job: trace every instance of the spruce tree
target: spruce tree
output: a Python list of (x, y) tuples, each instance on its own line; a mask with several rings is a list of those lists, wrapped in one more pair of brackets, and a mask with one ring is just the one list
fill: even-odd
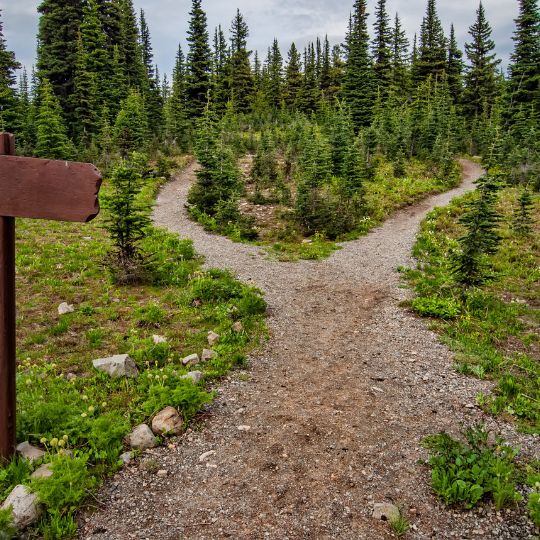
[(113, 58), (114, 49), (122, 45), (122, 6), (120, 0), (95, 0), (98, 10), (98, 14), (102, 29), (105, 35), (107, 49), (109, 58)]
[(377, 4), (375, 14), (376, 19), (374, 24), (375, 36), (372, 46), (372, 52), (374, 60), (374, 77), (375, 83), (384, 97), (387, 94), (390, 84), (392, 76), (392, 67), (391, 63), (392, 55), (392, 33), (390, 27), (390, 20), (386, 8), (386, 0), (377, 0)]
[(121, 10), (121, 39), (119, 47), (119, 64), (124, 66), (125, 77), (128, 87), (142, 90), (147, 78), (143, 64), (142, 55), (139, 39), (139, 30), (132, 0), (118, 0)]
[(529, 236), (532, 232), (534, 221), (532, 214), (534, 206), (533, 200), (530, 192), (528, 188), (524, 188), (518, 200), (518, 205), (514, 212), (512, 223), (513, 230), (520, 236)]
[(409, 72), (408, 68), (409, 56), (409, 43), (405, 31), (402, 27), (399, 15), (396, 13), (394, 24), (392, 31), (391, 52), (392, 85), (400, 95), (406, 95), (409, 85)]
[(509, 90), (510, 98), (510, 120), (513, 121), (521, 106), (529, 107), (530, 115), (538, 121), (540, 113), (540, 12), (537, 0), (519, 0), (519, 15), (515, 22), (516, 28), (513, 38), (515, 47), (511, 57)]
[(35, 118), (35, 105), (32, 101), (30, 93), (29, 83), (26, 69), (24, 67), (19, 82), (17, 94), (17, 113), (16, 118), (17, 124), (14, 130), (17, 137), (17, 146), (23, 155), (31, 153), (35, 140), (35, 130), (34, 126)]
[(330, 86), (327, 92), (328, 101), (332, 102), (334, 98), (341, 98), (344, 74), (345, 70), (345, 64), (342, 57), (342, 49), (340, 45), (335, 45), (332, 49), (331, 57)]
[(313, 43), (310, 43), (304, 52), (304, 73), (302, 85), (298, 97), (298, 106), (301, 111), (307, 113), (315, 111), (318, 107), (320, 94), (316, 71), (316, 58), (315, 47)]
[(281, 106), (283, 95), (283, 61), (279, 46), (277, 39), (274, 39), (270, 52), (268, 68), (267, 103), (273, 108), (278, 110)]
[(452, 96), (454, 103), (457, 104), (461, 102), (463, 88), (462, 77), (463, 67), (464, 67), (462, 58), (464, 53), (459, 49), (455, 35), (454, 25), (452, 23), (450, 33), (448, 55), (448, 61), (446, 70), (450, 92)]
[(233, 20), (231, 28), (231, 47), (230, 66), (231, 86), (233, 103), (237, 111), (241, 111), (245, 112), (249, 111), (254, 87), (253, 75), (251, 70), (250, 59), (251, 51), (247, 51), (247, 38), (249, 34), (248, 26), (239, 10), (238, 9), (236, 15)]
[(1, 17), (1, 8), (0, 10), (0, 130), (5, 130), (9, 131), (22, 121), (19, 114), (14, 86), (16, 82), (15, 72), (21, 67), (17, 61), (13, 52), (8, 50), (5, 38), (3, 32), (3, 23)]
[(187, 40), (189, 45), (189, 49), (187, 57), (186, 92), (186, 107), (187, 113), (190, 118), (195, 118), (199, 117), (204, 113), (208, 100), (208, 95), (210, 88), (211, 54), (207, 25), (207, 17), (201, 6), (201, 0), (193, 0), (190, 15), (189, 27)]
[(349, 31), (346, 39), (347, 59), (343, 85), (343, 95), (350, 109), (354, 125), (356, 129), (369, 125), (371, 119), (373, 99), (375, 95), (373, 81), (373, 71), (369, 51), (369, 38), (367, 22), (368, 14), (365, 0), (355, 0)]
[(436, 9), (436, 0), (428, 0), (426, 14), (422, 22), (420, 36), (420, 41), (418, 53), (418, 59), (415, 74), (417, 81), (425, 80), (429, 76), (438, 77), (445, 71), (447, 63), (447, 44), (442, 25)]
[(302, 86), (301, 59), (300, 53), (298, 51), (294, 42), (293, 41), (288, 53), (288, 62), (286, 67), (284, 96), (285, 102), (290, 109), (296, 108), (298, 104), (300, 91)]
[(331, 101), (333, 100), (334, 96), (332, 89), (332, 64), (331, 51), (330, 44), (328, 40), (328, 36), (325, 36), (322, 55), (322, 61), (319, 85), (324, 97)]
[(40, 16), (38, 35), (37, 66), (40, 78), (47, 79), (52, 87), (54, 94), (58, 97), (61, 108), (64, 113), (69, 129), (73, 128), (75, 123), (75, 105), (71, 98), (74, 91), (77, 56), (77, 42), (79, 31), (83, 18), (84, 0), (43, 0), (38, 8)]
[(480, 2), (475, 23), (470, 27), (469, 32), (472, 38), (471, 42), (466, 44), (465, 48), (468, 59), (465, 76), (464, 105), (465, 110), (470, 118), (479, 117), (485, 109), (489, 113), (495, 101), (498, 92), (496, 78), (496, 73), (500, 60), (497, 60), (494, 52), (495, 44), (491, 37), (492, 30), (486, 18), (484, 6)]
[(131, 152), (141, 152), (145, 149), (148, 139), (148, 115), (144, 105), (144, 101), (140, 93), (136, 90), (131, 90), (129, 94), (122, 104), (114, 125), (114, 140), (123, 157), (127, 157)]
[(63, 120), (59, 103), (51, 84), (47, 79), (43, 79), (39, 89), (39, 104), (36, 121), (36, 140), (35, 155), (39, 157), (52, 159), (67, 160), (74, 158), (74, 149), (72, 144), (68, 137), (65, 125)]
[(180, 44), (179, 45), (173, 74), (171, 95), (168, 104), (168, 131), (180, 149), (184, 151), (188, 149), (189, 143), (186, 106), (186, 97), (185, 93), (186, 77), (186, 72), (184, 55)]
[(231, 97), (231, 79), (230, 75), (231, 71), (230, 55), (224, 33), (220, 25), (215, 29), (214, 38), (213, 55), (212, 78), (211, 84), (212, 88), (212, 102), (214, 109), (218, 115), (224, 114), (228, 103)]

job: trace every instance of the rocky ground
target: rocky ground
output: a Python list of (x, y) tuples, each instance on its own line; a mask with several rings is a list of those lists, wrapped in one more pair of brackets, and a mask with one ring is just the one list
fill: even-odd
[(195, 173), (192, 165), (161, 191), (155, 211), (155, 223), (193, 239), (197, 251), (206, 257), (208, 266), (232, 269), (241, 279), (264, 289), (269, 306), (270, 341), (251, 360), (251, 370), (233, 375), (219, 389), (219, 396), (194, 428), (162, 448), (150, 450), (111, 480), (99, 494), (100, 510), (81, 517), (80, 538), (98, 540), (155, 539), (382, 539), (394, 537), (388, 523), (372, 518), (375, 503), (390, 502), (400, 507), (412, 525), (407, 538), (516, 539), (533, 538), (534, 528), (519, 508), (498, 513), (490, 507), (467, 514), (445, 509), (430, 492), (429, 471), (417, 461), (427, 456), (419, 443), (424, 436), (443, 430), (456, 434), (465, 426), (482, 420), (531, 454), (538, 450), (537, 439), (516, 434), (511, 427), (485, 415), (474, 403), (478, 391), (489, 391), (491, 383), (461, 376), (452, 369), (452, 355), (425, 323), (398, 305), (410, 294), (401, 286), (397, 266), (414, 264), (410, 257), (416, 231), (427, 211), (472, 188), (481, 170), (475, 163), (463, 161), (464, 181), (461, 187), (404, 210), (364, 238), (348, 243), (324, 262), (283, 263), (267, 260), (263, 250), (208, 233), (189, 220), (183, 207)]

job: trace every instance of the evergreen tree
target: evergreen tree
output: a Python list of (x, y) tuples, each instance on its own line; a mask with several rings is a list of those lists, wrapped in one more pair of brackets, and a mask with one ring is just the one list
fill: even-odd
[(435, 77), (439, 76), (445, 71), (447, 62), (447, 44), (442, 25), (436, 9), (436, 0), (428, 0), (426, 15), (422, 21), (417, 63), (415, 73), (417, 81), (425, 80), (430, 75)]
[(471, 43), (466, 43), (465, 48), (468, 59), (468, 64), (466, 68), (464, 98), (464, 108), (470, 118), (478, 117), (485, 110), (489, 113), (496, 99), (498, 90), (496, 80), (496, 73), (500, 60), (497, 60), (494, 52), (495, 44), (491, 38), (492, 30), (486, 18), (484, 6), (480, 2), (475, 23), (470, 27), (469, 32), (472, 38)]
[(129, 91), (128, 84), (128, 76), (126, 67), (123, 63), (122, 57), (120, 52), (120, 48), (117, 44), (113, 49), (113, 53), (110, 65), (110, 73), (108, 86), (104, 99), (111, 118), (115, 118), (118, 113), (122, 101), (126, 98)]
[(346, 39), (347, 59), (343, 85), (343, 95), (350, 108), (353, 121), (356, 129), (369, 125), (372, 112), (372, 104), (374, 99), (373, 72), (369, 51), (369, 36), (368, 32), (366, 0), (355, 0), (353, 13), (348, 34)]
[(325, 37), (322, 55), (322, 61), (320, 77), (320, 88), (323, 94), (328, 100), (332, 100), (334, 96), (332, 89), (332, 62), (330, 44), (328, 40), (328, 36)]
[(301, 59), (300, 53), (298, 51), (294, 42), (293, 41), (288, 53), (288, 61), (286, 69), (284, 94), (285, 102), (289, 108), (296, 108), (298, 104), (300, 91), (302, 86)]
[(268, 69), (267, 101), (273, 109), (280, 109), (283, 97), (283, 83), (282, 79), (283, 75), (283, 61), (279, 46), (277, 39), (274, 39), (269, 58)]
[(17, 95), (17, 112), (16, 119), (17, 123), (15, 129), (13, 130), (17, 137), (17, 145), (22, 154), (26, 154), (30, 153), (35, 141), (35, 130), (34, 128), (35, 114), (34, 104), (31, 98), (28, 78), (26, 69), (24, 67), (20, 77)]
[(207, 18), (205, 13), (201, 7), (201, 0), (192, 0), (192, 9), (190, 13), (190, 20), (187, 40), (189, 45), (189, 49), (187, 57), (186, 90), (186, 110), (189, 117), (194, 118), (201, 116), (206, 108), (210, 87), (211, 53), (207, 28)]
[(121, 11), (121, 40), (119, 50), (120, 65), (124, 66), (125, 76), (128, 87), (142, 90), (143, 86), (146, 81), (146, 76), (142, 58), (141, 49), (139, 42), (139, 30), (132, 0), (116, 0), (120, 3)]
[(144, 101), (140, 93), (136, 90), (131, 90), (128, 96), (123, 102), (115, 122), (114, 129), (114, 139), (117, 147), (125, 158), (132, 152), (141, 152), (145, 149), (148, 139), (148, 115), (145, 109)]
[(52, 86), (54, 94), (58, 97), (61, 108), (65, 115), (68, 126), (73, 126), (75, 122), (75, 105), (71, 98), (74, 91), (76, 65), (77, 61), (77, 42), (79, 31), (83, 18), (83, 0), (43, 0), (37, 9), (41, 15), (39, 23), (38, 37), (37, 66), (40, 78), (47, 79)]
[(225, 111), (231, 95), (231, 83), (230, 72), (231, 68), (230, 61), (230, 57), (225, 36), (220, 25), (215, 31), (214, 38), (213, 64), (212, 69), (212, 103), (217, 114), (222, 115)]
[(176, 142), (180, 149), (187, 150), (189, 138), (188, 133), (185, 90), (186, 82), (186, 72), (184, 55), (181, 46), (179, 44), (175, 65), (173, 72), (172, 89), (171, 95), (168, 104), (168, 130), (170, 134)]
[(448, 79), (448, 83), (451, 95), (455, 104), (460, 103), (462, 95), (463, 87), (462, 81), (463, 63), (462, 59), (463, 55), (462, 51), (459, 49), (455, 35), (454, 25), (452, 23), (450, 33), (448, 55), (448, 61), (446, 71)]
[(390, 20), (386, 8), (386, 0), (377, 0), (377, 4), (375, 14), (376, 19), (374, 24), (375, 36), (372, 47), (374, 62), (374, 77), (375, 83), (384, 97), (387, 94), (390, 84), (392, 76), (392, 32), (390, 28)]
[(520, 236), (529, 236), (532, 232), (534, 222), (532, 214), (534, 206), (533, 200), (530, 191), (525, 187), (520, 196), (518, 202), (518, 206), (514, 212), (512, 223), (513, 230)]
[(65, 125), (63, 120), (59, 103), (51, 84), (47, 79), (43, 79), (39, 89), (39, 104), (36, 121), (36, 140), (35, 155), (39, 157), (52, 159), (67, 160), (74, 158), (74, 149), (72, 144), (68, 137)]
[(342, 50), (340, 45), (335, 45), (332, 49), (332, 55), (330, 77), (330, 86), (327, 91), (328, 102), (332, 102), (336, 98), (340, 98), (342, 88), (345, 69), (345, 64), (342, 57)]
[(22, 120), (18, 114), (15, 90), (14, 86), (16, 82), (15, 72), (21, 67), (17, 61), (13, 52), (8, 50), (5, 38), (3, 32), (3, 23), (1, 17), (1, 8), (0, 10), (0, 130), (11, 130)]
[(121, 47), (122, 42), (122, 8), (120, 0), (95, 0), (98, 10), (98, 14), (102, 29), (105, 35), (107, 49), (109, 58), (112, 58), (114, 53), (115, 48)]
[(516, 29), (513, 37), (515, 47), (511, 57), (509, 90), (511, 106), (510, 111), (512, 121), (522, 105), (530, 108), (530, 113), (537, 121), (540, 114), (540, 11), (538, 5), (538, 0), (519, 0), (519, 15), (516, 21)]
[(331, 155), (333, 167), (333, 174), (336, 176), (343, 176), (345, 168), (345, 164), (349, 148), (353, 145), (354, 137), (354, 131), (351, 119), (347, 109), (342, 103), (338, 103), (335, 111), (330, 116), (330, 133)]
[(316, 60), (315, 47), (312, 42), (305, 50), (304, 55), (304, 75), (302, 85), (298, 97), (298, 106), (300, 110), (306, 113), (312, 112), (316, 110), (319, 103), (319, 87), (316, 72)]
[(392, 30), (391, 53), (392, 85), (401, 95), (405, 95), (408, 89), (409, 83), (408, 63), (409, 59), (409, 42), (403, 29), (398, 14), (396, 13), (394, 25)]
[[(364, 188), (365, 182), (369, 180), (370, 176), (368, 168), (366, 164), (364, 148), (362, 137), (358, 136), (354, 141), (346, 150), (342, 175), (343, 177), (345, 192), (346, 196), (351, 197), (358, 196), (362, 197)], [(356, 203), (362, 202), (357, 200)]]
[(231, 30), (231, 54), (230, 61), (232, 98), (236, 110), (245, 112), (249, 110), (254, 87), (253, 76), (249, 58), (252, 52), (247, 50), (247, 38), (249, 34), (247, 25), (241, 13), (238, 9), (236, 15), (233, 20)]

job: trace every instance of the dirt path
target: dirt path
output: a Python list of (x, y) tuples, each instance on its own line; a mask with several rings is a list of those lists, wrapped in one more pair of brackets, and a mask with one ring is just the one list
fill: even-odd
[[(103, 490), (104, 510), (88, 517), (80, 537), (95, 540), (158, 539), (378, 539), (393, 538), (388, 525), (371, 517), (374, 502), (391, 501), (403, 508), (413, 527), (408, 538), (529, 538), (526, 523), (510, 513), (502, 524), (494, 512), (458, 515), (444, 509), (430, 493), (428, 471), (416, 462), (425, 455), (418, 443), (423, 436), (445, 429), (457, 433), (461, 422), (469, 424), (484, 417), (474, 403), (477, 392), (490, 388), (488, 383), (460, 376), (452, 368), (452, 356), (423, 322), (397, 305), (407, 295), (396, 272), (397, 266), (412, 264), (410, 253), (419, 224), (427, 211), (471, 189), (482, 169), (473, 163), (463, 160), (464, 181), (461, 187), (402, 211), (366, 237), (349, 243), (324, 262), (279, 263), (266, 260), (259, 248), (236, 243), (207, 233), (187, 218), (183, 207), (195, 168), (191, 167), (161, 191), (155, 211), (155, 223), (192, 239), (198, 252), (206, 256), (208, 266), (230, 268), (241, 278), (264, 289), (269, 304), (271, 337), (265, 349), (252, 359), (249, 380), (234, 375), (225, 382), (202, 430), (188, 433), (169, 447), (152, 451), (156, 460), (169, 474), (164, 479), (134, 466), (125, 469)], [(212, 449), (216, 453), (203, 463), (198, 456)], [(240, 431), (237, 426), (250, 426), (250, 431)]]

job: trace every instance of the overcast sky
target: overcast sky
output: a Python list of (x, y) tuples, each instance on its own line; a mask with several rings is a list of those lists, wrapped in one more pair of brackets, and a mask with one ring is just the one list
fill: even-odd
[[(221, 0), (203, 0), (203, 7), (207, 13), (211, 32), (220, 23), (227, 32), (236, 9), (240, 8), (250, 28), (249, 47), (264, 54), (274, 37), (278, 38), (284, 57), (293, 40), (300, 48), (317, 36), (327, 35), (333, 44), (342, 42), (353, 0), (238, 0), (234, 3)], [(191, 0), (134, 0), (136, 8), (145, 10), (152, 37), (155, 59), (161, 71), (171, 72), (178, 43), (184, 46)], [(15, 51), (19, 61), (28, 66), (34, 64), (38, 0), (0, 0), (6, 38), (10, 49)], [(513, 21), (517, 15), (518, 8), (516, 0), (482, 0), (492, 27), (498, 53), (506, 66), (512, 47)], [(473, 22), (477, 5), (476, 0), (438, 0), (438, 10), (447, 33), (453, 21), (458, 38), (462, 46), (468, 37), (468, 28)], [(411, 39), (418, 30), (425, 10), (426, 0), (388, 0), (388, 9), (391, 14), (399, 13)], [(371, 23), (373, 19), (375, 0), (368, 0)]]

